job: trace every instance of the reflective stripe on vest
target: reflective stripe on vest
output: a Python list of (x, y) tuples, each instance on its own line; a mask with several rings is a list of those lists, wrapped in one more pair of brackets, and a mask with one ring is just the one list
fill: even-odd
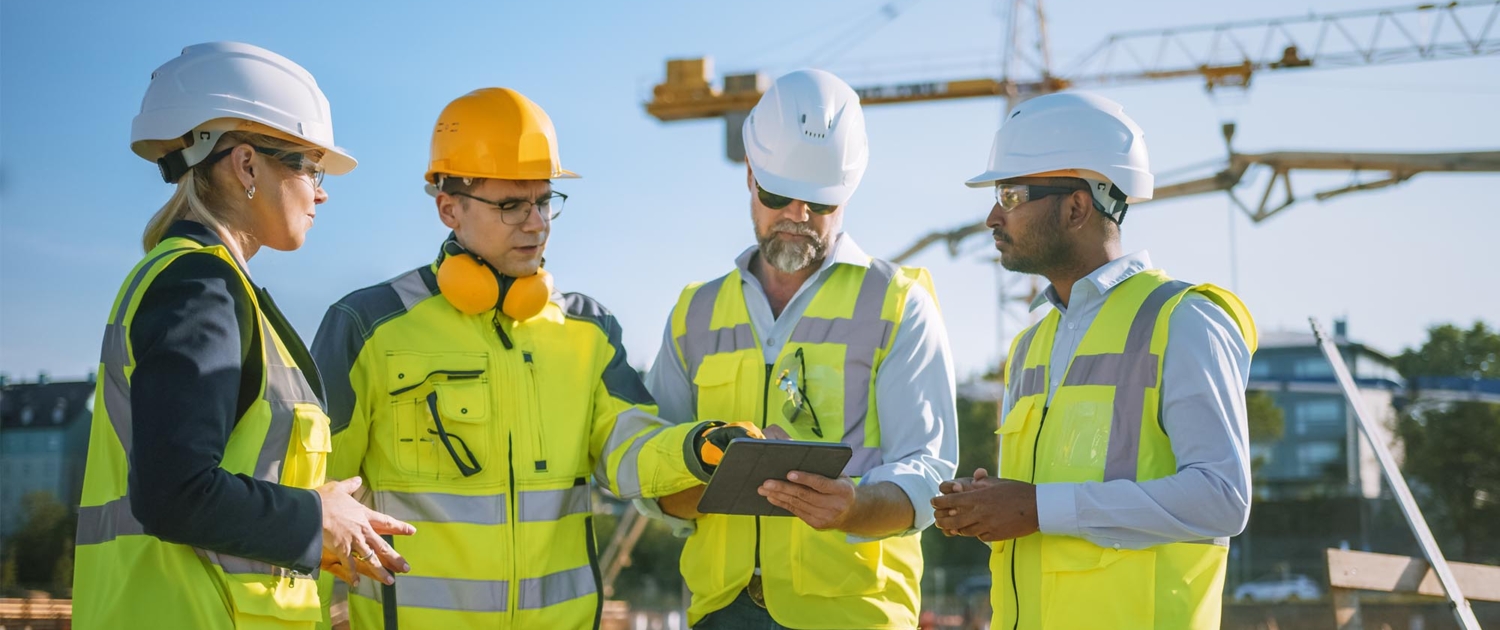
[[(1150, 351), (1154, 328), (1165, 302), (1193, 285), (1174, 280), (1156, 287), (1147, 297), (1132, 320), (1123, 351), (1117, 354), (1076, 355), (1068, 369), (1063, 386), (1101, 385), (1115, 387), (1104, 481), (1120, 479), (1136, 481), (1146, 390), (1157, 386), (1160, 357)], [(1012, 403), (1024, 397), (1047, 393), (1050, 355), (1042, 365), (1025, 367), (1025, 359), (1040, 324), (1028, 329), (1018, 343), (1013, 357), (1022, 368), (1007, 386)]]
[[(880, 448), (865, 446), (865, 427), (876, 352), (888, 344), (894, 332), (894, 324), (881, 317), (886, 295), (897, 270), (896, 265), (873, 259), (862, 280), (850, 318), (801, 317), (792, 333), (788, 343), (837, 343), (848, 347), (842, 369), (844, 385), (844, 429), (842, 442), (854, 448), (854, 454), (845, 470), (846, 474), (857, 477), (882, 463)], [(676, 340), (683, 353), (689, 382), (693, 382), (705, 358), (709, 355), (760, 348), (750, 324), (739, 324), (732, 327), (713, 329), (711, 323), (719, 293), (730, 274), (700, 286), (690, 300), (685, 317), (685, 333)], [(699, 387), (693, 383), (693, 401), (696, 409)]]
[[(473, 612), (506, 612), (510, 584), (504, 580), (479, 580), (403, 575), (396, 577), (399, 606)], [(596, 594), (593, 569), (589, 564), (535, 578), (519, 579), (518, 608), (522, 610), (536, 610)], [(365, 578), (354, 590), (357, 595), (377, 602), (382, 600), (381, 584)]]

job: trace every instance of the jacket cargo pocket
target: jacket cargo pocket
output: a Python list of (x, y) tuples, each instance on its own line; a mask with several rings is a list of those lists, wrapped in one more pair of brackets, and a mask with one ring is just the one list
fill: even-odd
[(491, 386), (487, 375), (488, 355), (481, 353), (390, 353), (387, 358), (386, 383), (388, 387), (391, 423), (390, 431), (376, 437), (390, 440), (388, 447), (399, 470), (410, 476), (428, 479), (457, 479), (465, 476), (444, 443), (443, 434), (465, 462), (476, 462), (482, 467), (488, 460), (493, 439), (490, 406)]

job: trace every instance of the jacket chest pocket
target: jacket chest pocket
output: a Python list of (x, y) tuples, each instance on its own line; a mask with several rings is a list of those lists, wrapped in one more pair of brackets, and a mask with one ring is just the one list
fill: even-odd
[(386, 435), (398, 469), (409, 476), (430, 479), (459, 479), (480, 475), (490, 462), (494, 435), (491, 398), (493, 389), (488, 372), (488, 355), (481, 353), (393, 353), (388, 356), (387, 382), (392, 423)]

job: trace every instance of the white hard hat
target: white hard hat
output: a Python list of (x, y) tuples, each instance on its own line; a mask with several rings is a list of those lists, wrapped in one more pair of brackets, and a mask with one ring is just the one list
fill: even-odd
[(1091, 186), (1094, 196), (1113, 217), (1115, 201), (1135, 203), (1151, 199), (1155, 180), (1150, 171), (1144, 133), (1116, 102), (1094, 94), (1079, 92), (1067, 92), (1040, 96), (1019, 104), (996, 134), (987, 171), (967, 181), (969, 187), (984, 187), (1006, 179), (1029, 176), (1068, 175), (1113, 184), (1121, 194), (1111, 195), (1109, 187)]
[(835, 205), (845, 204), (859, 184), (868, 163), (868, 141), (858, 94), (834, 74), (818, 70), (798, 70), (779, 77), (751, 111), (742, 128), (746, 157), (757, 181), (768, 192), (812, 203)]
[(343, 175), (358, 165), (355, 159), (335, 144), (329, 103), (310, 73), (285, 57), (257, 46), (234, 42), (214, 42), (189, 46), (154, 72), (139, 113), (132, 121), (131, 148), (136, 154), (159, 165), (167, 182), (175, 182), (186, 170), (204, 159), (224, 132), (235, 130), (264, 131), (263, 126), (325, 151), (320, 163), (328, 174)]

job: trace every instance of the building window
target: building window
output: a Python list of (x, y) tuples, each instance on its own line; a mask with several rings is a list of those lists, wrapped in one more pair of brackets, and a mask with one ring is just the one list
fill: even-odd
[(1264, 360), (1257, 361), (1252, 358), (1250, 370), (1250, 377), (1252, 380), (1257, 379), (1268, 379), (1272, 377), (1272, 366), (1270, 361)]
[(1344, 402), (1340, 399), (1330, 398), (1297, 401), (1291, 408), (1291, 419), (1297, 435), (1326, 434), (1343, 428), (1344, 418)]
[(1298, 378), (1333, 378), (1333, 370), (1327, 359), (1322, 356), (1300, 358), (1293, 364), (1293, 377)]
[(1298, 444), (1296, 449), (1300, 476), (1309, 477), (1335, 476), (1342, 468), (1342, 442), (1320, 441)]

